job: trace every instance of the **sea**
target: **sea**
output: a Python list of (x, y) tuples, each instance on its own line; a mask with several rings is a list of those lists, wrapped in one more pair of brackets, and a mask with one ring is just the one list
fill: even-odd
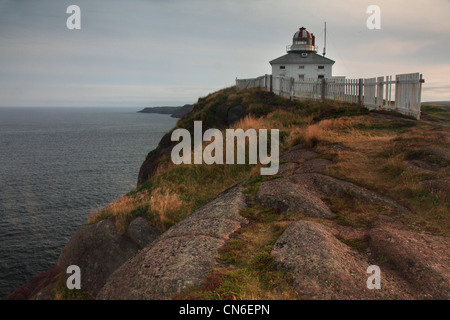
[(0, 107), (0, 299), (5, 299), (8, 294), (26, 283), (35, 275), (46, 270), (55, 264), (62, 249), (76, 230), (85, 224), (92, 213), (104, 207), (136, 187), (139, 169), (148, 152), (154, 149), (163, 135), (174, 127), (177, 120), (167, 115), (137, 113), (136, 108), (114, 107), (98, 107), (94, 108), (78, 107)]

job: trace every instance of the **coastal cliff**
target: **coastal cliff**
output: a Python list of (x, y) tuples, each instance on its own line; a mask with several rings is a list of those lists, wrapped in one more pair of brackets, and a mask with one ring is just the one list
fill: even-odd
[[(361, 106), (324, 101), (291, 101), (257, 89), (241, 90), (232, 87), (211, 94), (199, 100), (174, 128), (183, 128), (193, 132), (193, 120), (202, 120), (203, 129), (250, 128), (276, 128), (280, 130), (280, 168), (275, 176), (260, 176), (261, 165), (174, 165), (169, 158), (173, 145), (170, 131), (162, 138), (157, 148), (149, 153), (139, 172), (138, 187), (99, 212), (70, 239), (53, 268), (10, 295), (8, 299), (448, 299), (450, 294), (449, 187), (450, 179), (449, 122), (418, 121), (391, 114), (370, 112)], [(81, 290), (68, 290), (65, 286), (67, 266), (75, 264), (83, 270)], [(378, 265), (382, 274), (382, 290), (370, 290), (367, 286), (367, 267)]]

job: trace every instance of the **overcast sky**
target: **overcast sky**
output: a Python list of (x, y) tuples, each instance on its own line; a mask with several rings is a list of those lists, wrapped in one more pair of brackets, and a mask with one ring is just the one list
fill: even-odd
[[(418, 72), (423, 73), (425, 81), (421, 100), (450, 100), (450, 18), (450, 0), (444, 0), (344, 0), (220, 0), (69, 0), (0, 0), (0, 106), (136, 106), (177, 105), (196, 102), (198, 98), (221, 88), (233, 85), (235, 78), (249, 78), (271, 73), (269, 61), (285, 54), (286, 45), (291, 44), (293, 34), (303, 25), (315, 35), (320, 54), (323, 49), (324, 22), (327, 21), (327, 57), (336, 61), (332, 74), (355, 78)], [(369, 30), (365, 23), (369, 16), (366, 12), (368, 5), (378, 5), (381, 9), (381, 30)], [(67, 30), (67, 7), (74, 4), (81, 8), (81, 30)]]

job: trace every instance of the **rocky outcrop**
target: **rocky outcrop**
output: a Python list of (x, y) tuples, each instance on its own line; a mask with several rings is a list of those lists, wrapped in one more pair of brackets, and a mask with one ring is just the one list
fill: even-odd
[(334, 163), (331, 161), (326, 159), (322, 159), (318, 158), (319, 159), (312, 159), (304, 162), (299, 169), (296, 170), (295, 173), (320, 173), (325, 170), (328, 166), (332, 165)]
[(371, 290), (367, 288), (367, 268), (373, 264), (353, 249), (344, 244), (333, 236), (331, 229), (318, 223), (307, 221), (300, 221), (291, 223), (275, 244), (272, 253), (276, 266), (291, 272), (294, 278), (294, 288), (300, 299), (383, 299), (387, 298), (394, 299), (410, 299), (413, 292), (405, 281), (393, 278), (389, 272), (383, 272), (383, 290)]
[[(262, 183), (256, 195), (257, 200), (264, 206), (269, 208), (276, 209), (284, 213), (301, 213), (307, 217), (325, 218), (335, 216), (328, 207), (321, 199), (327, 196), (339, 196), (350, 195), (354, 198), (364, 203), (378, 204), (387, 206), (399, 212), (407, 213), (410, 211), (390, 198), (364, 188), (355, 185), (349, 182), (340, 180), (324, 175), (316, 173), (299, 173), (283, 178), (270, 180)], [(305, 168), (311, 169), (313, 166)]]
[(246, 208), (245, 200), (241, 186), (237, 185), (221, 194), (215, 199), (196, 211), (161, 235), (158, 239), (139, 252), (136, 256), (129, 260), (110, 276), (106, 283), (99, 293), (96, 299), (164, 299), (187, 288), (191, 285), (198, 285), (205, 279), (211, 269), (216, 263), (215, 256), (228, 238), (243, 225), (248, 221), (240, 215), (239, 211)]
[(290, 182), (304, 187), (310, 194), (320, 198), (328, 196), (342, 196), (349, 195), (363, 203), (377, 204), (389, 207), (401, 213), (410, 213), (409, 209), (396, 202), (395, 200), (383, 195), (356, 185), (350, 182), (337, 179), (332, 177), (317, 173), (307, 173), (303, 174), (295, 174), (284, 179)]
[(279, 167), (279, 169), (277, 175), (286, 176), (293, 174), (294, 172), (298, 167), (299, 166), (295, 163), (290, 163), (282, 163)]
[(280, 156), (280, 161), (294, 163), (298, 163), (304, 160), (310, 160), (319, 156), (319, 154), (304, 147), (303, 145), (299, 144), (282, 153)]
[(304, 186), (292, 183), (285, 178), (266, 181), (262, 183), (256, 195), (257, 200), (264, 206), (269, 208), (276, 209), (284, 213), (300, 213), (306, 216), (323, 218), (332, 217), (334, 214), (320, 198), (307, 190)]
[(240, 105), (230, 106), (232, 107), (225, 105), (220, 105), (216, 107), (216, 122), (221, 126), (228, 126), (238, 121), (246, 115), (246, 110)]
[(57, 281), (57, 276), (59, 275), (60, 271), (59, 267), (55, 265), (44, 272), (38, 274), (31, 279), (28, 283), (17, 289), (13, 292), (7, 296), (6, 300), (27, 300), (31, 299), (36, 296), (39, 292), (45, 288), (50, 286)]
[(399, 272), (406, 279), (416, 287), (419, 299), (450, 299), (450, 240), (445, 237), (417, 233), (412, 231), (399, 229), (385, 224), (372, 229), (369, 233), (371, 250), (379, 257), (382, 257), (386, 264), (392, 267)]
[(128, 228), (126, 237), (119, 235), (112, 220), (104, 220), (95, 224), (81, 227), (72, 237), (63, 249), (56, 265), (32, 278), (28, 283), (17, 289), (8, 296), (6, 300), (27, 300), (31, 299), (42, 300), (48, 300), (52, 299), (51, 291), (62, 274), (64, 281), (68, 276), (65, 272), (70, 265), (80, 266), (82, 291), (92, 296), (96, 295), (105, 282), (109, 275), (141, 249), (156, 239), (161, 233), (149, 225), (145, 219), (138, 217), (131, 222)]
[(81, 271), (81, 289), (90, 295), (95, 296), (105, 283), (107, 278), (126, 261), (135, 255), (141, 247), (126, 236), (119, 235), (114, 224), (111, 220), (104, 220), (95, 224), (83, 226), (75, 233), (63, 249), (58, 259), (57, 266), (62, 272), (63, 277), (67, 278), (65, 271), (69, 265), (77, 265)]
[(155, 228), (149, 225), (145, 219), (141, 217), (136, 217), (129, 225), (127, 231), (127, 236), (141, 248), (143, 248), (155, 240), (161, 233)]
[(285, 176), (284, 178), (274, 179), (262, 183), (256, 195), (256, 199), (265, 207), (271, 208), (283, 213), (300, 213), (307, 217), (324, 218), (329, 218), (335, 215), (321, 199), (330, 196), (340, 196), (349, 195), (361, 202), (384, 205), (400, 212), (409, 213), (408, 209), (400, 205), (392, 199), (356, 185), (352, 183), (321, 174), (321, 172), (334, 163), (329, 160), (318, 158), (319, 154), (309, 150), (301, 145), (297, 145), (280, 155), (280, 159), (285, 162), (280, 167), (279, 175)]

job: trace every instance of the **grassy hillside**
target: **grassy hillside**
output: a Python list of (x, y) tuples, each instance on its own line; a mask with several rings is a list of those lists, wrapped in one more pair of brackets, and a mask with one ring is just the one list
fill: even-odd
[[(280, 130), (280, 152), (301, 142), (336, 163), (324, 173), (335, 177), (355, 183), (394, 198), (413, 211), (415, 215), (401, 218), (415, 227), (435, 233), (448, 235), (450, 228), (448, 215), (449, 203), (442, 195), (428, 192), (420, 185), (420, 181), (432, 179), (450, 179), (449, 161), (439, 157), (429, 150), (434, 147), (450, 152), (449, 136), (442, 133), (444, 129), (408, 119), (385, 117), (381, 114), (371, 113), (366, 109), (356, 105), (316, 101), (291, 101), (257, 89), (241, 90), (232, 87), (214, 93), (198, 100), (191, 113), (178, 121), (176, 128), (192, 129), (193, 120), (202, 120), (204, 128), (215, 128), (226, 129), (216, 117), (215, 110), (220, 105), (242, 105), (248, 113), (247, 117), (232, 126), (236, 128), (276, 128)], [(259, 175), (259, 165), (174, 165), (168, 155), (160, 161), (157, 173), (145, 183), (90, 218), (91, 223), (113, 216), (118, 229), (125, 233), (128, 223), (136, 216), (143, 216), (153, 225), (163, 231), (179, 221), (229, 187), (246, 178)], [(338, 213), (337, 217), (343, 224), (360, 225), (370, 220), (370, 216), (378, 213), (371, 208), (365, 208), (363, 204), (352, 203), (352, 199), (327, 199), (333, 202), (333, 208)], [(412, 160), (434, 164), (439, 170), (416, 170), (407, 163)]]
[[(243, 105), (248, 115), (230, 127), (237, 128), (271, 128), (280, 130), (280, 152), (301, 143), (319, 154), (323, 158), (334, 162), (322, 173), (355, 184), (388, 196), (410, 210), (408, 214), (396, 212), (387, 207), (359, 202), (350, 195), (323, 199), (336, 215), (331, 222), (363, 231), (380, 214), (387, 215), (404, 223), (414, 230), (450, 236), (449, 202), (444, 190), (431, 192), (420, 182), (432, 180), (450, 180), (449, 158), (450, 150), (448, 127), (395, 116), (391, 114), (371, 112), (357, 105), (318, 101), (291, 101), (257, 89), (241, 90), (231, 87), (199, 99), (190, 113), (178, 121), (176, 128), (185, 128), (192, 131), (194, 120), (202, 120), (204, 128), (218, 128), (223, 131), (228, 127), (216, 114), (217, 107)], [(242, 229), (224, 247), (217, 258), (219, 263), (202, 286), (192, 288), (177, 298), (202, 299), (290, 299), (296, 297), (290, 288), (291, 279), (289, 274), (275, 268), (270, 253), (275, 241), (291, 221), (305, 218), (301, 212), (287, 215), (278, 213), (254, 203), (255, 194), (263, 180), (280, 178), (280, 176), (259, 176), (260, 165), (173, 165), (167, 153), (160, 156), (156, 173), (146, 182), (91, 217), (90, 224), (112, 216), (120, 233), (125, 233), (129, 222), (136, 216), (145, 217), (149, 223), (163, 232), (237, 182), (244, 180), (250, 209), (240, 213), (253, 223)], [(364, 238), (341, 238), (342, 242), (358, 250), (365, 250), (367, 244)], [(325, 219), (318, 222), (327, 223)]]

